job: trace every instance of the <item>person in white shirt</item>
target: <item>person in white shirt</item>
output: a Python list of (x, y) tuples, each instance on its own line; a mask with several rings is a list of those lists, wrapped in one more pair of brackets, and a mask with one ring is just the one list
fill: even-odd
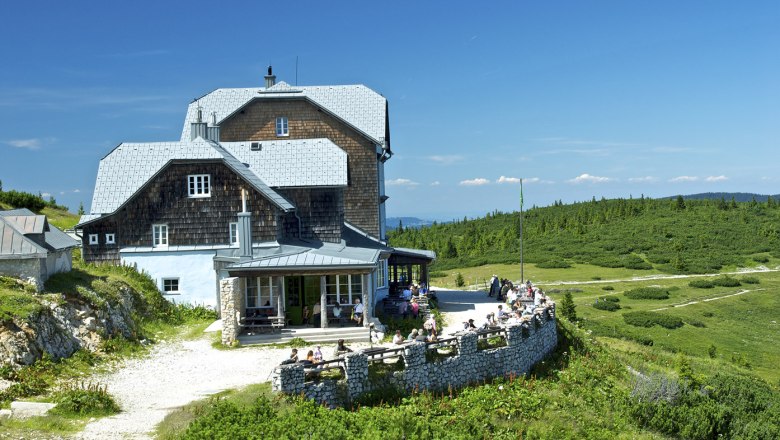
[(402, 334), (400, 330), (396, 330), (396, 332), (394, 336), (393, 337), (393, 344), (395, 344), (400, 345), (405, 343), (406, 341)]
[(353, 310), (354, 320), (360, 325), (362, 324), (364, 311), (364, 307), (360, 300), (361, 299), (355, 299), (355, 305)]

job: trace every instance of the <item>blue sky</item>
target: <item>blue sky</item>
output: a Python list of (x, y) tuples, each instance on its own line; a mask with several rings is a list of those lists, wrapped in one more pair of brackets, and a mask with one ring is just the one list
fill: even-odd
[(188, 102), (218, 87), (261, 87), (265, 67), (271, 62), (279, 79), (294, 84), (297, 56), (299, 85), (363, 83), (389, 98), (393, 157), (387, 164), (388, 215), (444, 219), (518, 209), (519, 178), (523, 177), (526, 205), (547, 205), (558, 199), (568, 202), (598, 197), (663, 196), (710, 191), (780, 193), (778, 168), (780, 128), (780, 5), (777, 1), (656, 1), (443, 2), (214, 2), (16, 2), (4, 7), (0, 38), (0, 177), (5, 188), (50, 194), (75, 210), (80, 202), (89, 207), (99, 159), (121, 142), (178, 140)]

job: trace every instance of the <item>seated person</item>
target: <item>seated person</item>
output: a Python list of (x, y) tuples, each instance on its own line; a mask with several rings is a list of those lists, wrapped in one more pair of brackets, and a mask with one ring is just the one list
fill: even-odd
[(508, 317), (507, 313), (503, 310), (503, 306), (499, 304), (498, 308), (498, 312), (497, 316), (498, 322), (501, 322), (508, 318)]
[(301, 361), (300, 362), (306, 366), (309, 366), (315, 363), (314, 354), (313, 350), (309, 350), (305, 359)]
[(464, 330), (471, 331), (475, 331), (478, 329), (477, 328), (474, 323), (474, 319), (470, 319), (466, 322), (464, 322)]
[(334, 357), (341, 357), (346, 354), (352, 352), (353, 350), (346, 346), (345, 343), (344, 339), (339, 339), (337, 346), (334, 352)]
[(400, 345), (405, 343), (406, 341), (402, 335), (400, 330), (396, 330), (395, 334), (392, 339), (393, 343), (393, 344)]
[(342, 316), (342, 309), (340, 303), (337, 301), (333, 307), (332, 312), (333, 313), (333, 317), (340, 321)]
[(415, 341), (417, 338), (419, 334), (419, 333), (418, 329), (412, 329), (412, 330), (408, 336), (407, 339), (409, 341)]
[(425, 331), (420, 331), (417, 336), (416, 339), (417, 342), (425, 342), (428, 340), (428, 336), (426, 335)]
[(299, 361), (298, 356), (298, 350), (294, 348), (293, 348), (289, 357), (289, 358), (281, 362), (281, 365), (292, 364), (296, 363)]
[(403, 290), (403, 294), (402, 296), (404, 300), (408, 301), (411, 299), (412, 295), (411, 289), (408, 287), (407, 287)]
[(321, 346), (317, 345), (319, 346), (316, 346), (316, 349), (313, 354), (313, 358), (315, 363), (321, 362), (323, 359), (322, 351), (321, 350)]
[(364, 307), (359, 298), (355, 300), (355, 305), (353, 311), (353, 317), (355, 321), (358, 325), (361, 325), (363, 321)]

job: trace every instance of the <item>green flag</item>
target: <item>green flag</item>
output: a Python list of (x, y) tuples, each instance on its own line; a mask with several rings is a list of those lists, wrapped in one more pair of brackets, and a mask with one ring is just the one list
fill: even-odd
[(520, 206), (521, 212), (523, 209), (523, 180), (521, 177), (520, 182)]

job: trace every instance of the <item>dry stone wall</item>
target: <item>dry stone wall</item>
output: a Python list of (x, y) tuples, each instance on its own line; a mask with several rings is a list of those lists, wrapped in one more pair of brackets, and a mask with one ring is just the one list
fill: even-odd
[(472, 383), (479, 383), (492, 378), (527, 374), (532, 367), (555, 349), (557, 344), (557, 330), (554, 303), (538, 310), (529, 321), (506, 327), (506, 347), (478, 350), (478, 333), (466, 332), (457, 335), (457, 355), (433, 362), (426, 360), (427, 345), (421, 342), (413, 343), (406, 346), (403, 353), (404, 369), (379, 380), (369, 380), (368, 357), (362, 353), (348, 353), (344, 359), (345, 379), (339, 381), (327, 380), (306, 382), (304, 366), (300, 364), (278, 366), (273, 374), (272, 389), (276, 392), (294, 395), (302, 395), (319, 403), (333, 407), (347, 405), (364, 393), (391, 385), (407, 392), (429, 390), (445, 390), (449, 388), (460, 388)]

